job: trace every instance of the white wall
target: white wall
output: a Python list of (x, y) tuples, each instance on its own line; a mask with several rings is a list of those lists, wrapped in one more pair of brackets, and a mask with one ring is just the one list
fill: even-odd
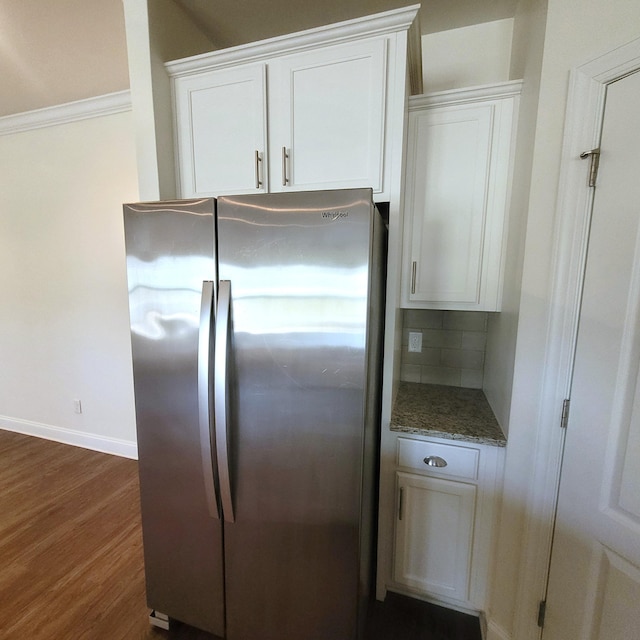
[(510, 61), (512, 41), (513, 19), (505, 19), (456, 29), (422, 35), (423, 81), (423, 92), (427, 93), (500, 82), (509, 80)]
[[(549, 0), (548, 4), (539, 96), (539, 108), (535, 131), (524, 257), (513, 383), (512, 403), (505, 473), (506, 496), (500, 529), (497, 571), (493, 590), (490, 626), (495, 632), (489, 638), (514, 638), (537, 637), (535, 618), (538, 600), (543, 594), (528, 594), (527, 576), (521, 563), (527, 518), (534, 522), (537, 514), (524, 511), (530, 504), (532, 470), (537, 444), (545, 431), (559, 428), (558, 420), (549, 425), (539, 421), (539, 413), (546, 352), (553, 268), (551, 250), (556, 217), (564, 214), (556, 209), (560, 161), (570, 70), (601, 54), (640, 36), (640, 4), (635, 0)], [(540, 0), (527, 0), (520, 3), (526, 13), (533, 16), (544, 3)]]
[[(130, 111), (0, 136), (0, 328), (0, 427), (127, 455), (135, 455), (135, 424), (128, 319), (128, 305), (121, 203), (138, 199), (132, 115)], [(83, 414), (74, 413), (74, 399), (81, 399)]]

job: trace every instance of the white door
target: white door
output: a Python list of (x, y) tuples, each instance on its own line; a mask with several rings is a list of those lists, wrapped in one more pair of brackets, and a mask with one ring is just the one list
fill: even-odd
[(257, 63), (177, 77), (174, 86), (174, 96), (176, 115), (176, 139), (179, 158), (179, 175), (180, 196), (184, 198), (232, 194), (265, 192), (267, 188), (267, 157), (265, 64)]
[(601, 142), (601, 161), (595, 194), (571, 395), (571, 405), (562, 471), (543, 634), (543, 640), (640, 640), (640, 201), (640, 71), (615, 82), (608, 86)]

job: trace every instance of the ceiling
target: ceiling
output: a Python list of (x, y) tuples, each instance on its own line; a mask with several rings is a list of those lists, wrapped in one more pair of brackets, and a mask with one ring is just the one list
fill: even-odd
[[(127, 89), (129, 84), (124, 21), (123, 0), (0, 0), (0, 116), (17, 113)], [(222, 48), (409, 5), (412, 0), (323, 0), (319, 2), (303, 0), (173, 0), (186, 11), (218, 48)], [(420, 12), (422, 34), (512, 17), (518, 0), (423, 0)]]

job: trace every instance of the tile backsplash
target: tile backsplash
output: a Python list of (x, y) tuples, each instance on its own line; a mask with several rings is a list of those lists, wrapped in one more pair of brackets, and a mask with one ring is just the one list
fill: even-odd
[[(401, 380), (406, 381), (472, 388), (483, 388), (483, 372), (487, 331), (487, 312), (477, 312), (429, 310), (404, 310), (401, 368)], [(422, 333), (422, 353), (408, 353), (409, 331)]]

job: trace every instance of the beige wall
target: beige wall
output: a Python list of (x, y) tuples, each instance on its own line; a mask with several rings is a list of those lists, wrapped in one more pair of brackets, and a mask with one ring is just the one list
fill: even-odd
[(423, 73), (424, 93), (434, 92), (500, 82), (509, 80), (510, 61), (512, 41), (513, 19), (504, 19), (470, 26), (422, 35)]
[[(121, 202), (135, 200), (138, 193), (131, 111), (0, 136), (0, 301), (0, 426), (79, 443), (86, 437), (99, 447), (99, 443), (134, 446), (135, 428), (129, 334), (125, 259)], [(73, 399), (81, 399), (83, 414), (74, 413)], [(66, 430), (77, 432), (70, 439)]]

